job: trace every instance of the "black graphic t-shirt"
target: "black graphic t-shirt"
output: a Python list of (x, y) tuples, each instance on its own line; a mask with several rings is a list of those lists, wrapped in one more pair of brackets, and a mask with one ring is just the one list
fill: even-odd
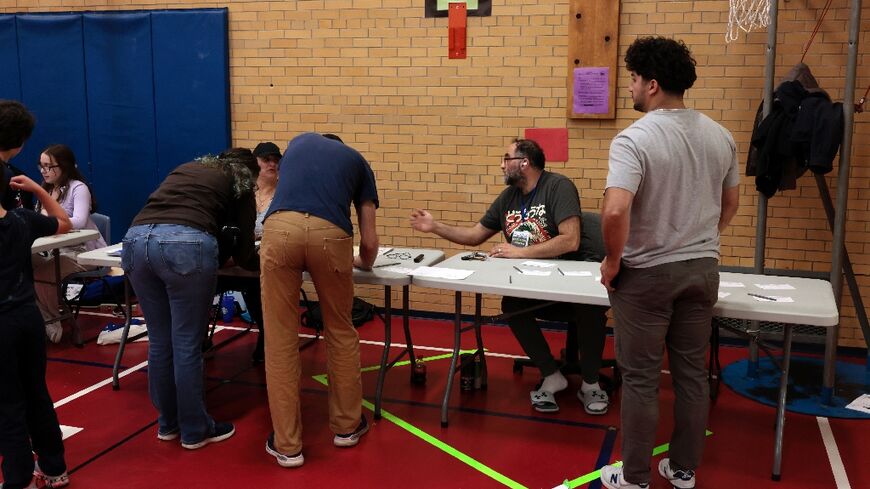
[(578, 190), (571, 180), (559, 174), (544, 171), (541, 175), (536, 188), (526, 196), (519, 189), (513, 186), (505, 188), (479, 222), (490, 230), (501, 230), (508, 242), (517, 242), (524, 246), (536, 244), (546, 241), (559, 234), (557, 225), (567, 218), (581, 215)]

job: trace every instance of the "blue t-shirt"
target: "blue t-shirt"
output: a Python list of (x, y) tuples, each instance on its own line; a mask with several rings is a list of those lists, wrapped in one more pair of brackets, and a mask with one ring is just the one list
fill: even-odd
[(316, 133), (304, 133), (290, 141), (280, 162), (279, 177), (274, 197), (265, 218), (277, 211), (293, 211), (309, 213), (326, 220), (345, 230), (349, 235), (353, 235), (353, 226), (350, 219), (350, 204), (357, 206), (371, 200), (377, 209), (379, 204), (374, 175), (368, 163), (361, 154), (349, 146)]

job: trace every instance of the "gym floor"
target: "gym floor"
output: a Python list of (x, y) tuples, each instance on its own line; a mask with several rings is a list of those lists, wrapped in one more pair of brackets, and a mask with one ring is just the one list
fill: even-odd
[[(156, 439), (156, 414), (147, 395), (147, 341), (127, 345), (120, 391), (112, 391), (110, 380), (116, 346), (99, 346), (92, 339), (81, 349), (72, 346), (65, 335), (64, 343), (49, 345), (48, 384), (66, 435), (65, 448), (73, 488), (104, 488), (324, 487), (511, 488), (598, 487), (597, 469), (620, 458), (618, 392), (606, 416), (585, 415), (575, 394), (581, 379), (571, 375), (569, 388), (555, 397), (562, 410), (553, 415), (533, 411), (528, 396), (539, 379), (533, 367), (515, 374), (512, 361), (522, 353), (506, 326), (483, 326), (490, 380), (486, 391), (461, 392), (457, 378), (451, 398), (449, 428), (440, 427), (440, 409), (449, 361), (443, 357), (452, 347), (452, 322), (440, 319), (413, 318), (410, 323), (417, 355), (427, 360), (426, 385), (412, 385), (408, 365), (396, 366), (387, 374), (382, 419), (374, 421), (371, 412), (383, 342), (383, 322), (377, 317), (360, 328), (365, 411), (373, 427), (356, 448), (334, 448), (327, 421), (326, 388), (319, 380), (325, 372), (325, 344), (319, 340), (303, 352), (303, 410), (305, 466), (297, 469), (281, 469), (264, 451), (265, 438), (271, 432), (263, 365), (250, 362), (257, 331), (250, 331), (207, 357), (207, 403), (213, 417), (236, 424), (234, 438), (190, 452), (176, 442), (163, 442)], [(775, 410), (735, 394), (723, 384), (709, 419), (709, 432), (703, 464), (697, 472), (698, 488), (870, 488), (870, 469), (865, 451), (870, 434), (870, 422), (787, 414), (781, 482), (771, 482)], [(673, 389), (665, 370), (661, 387), (658, 441), (665, 455), (672, 421)], [(86, 338), (94, 338), (111, 315), (83, 312), (80, 321)], [(746, 347), (721, 346), (722, 365), (747, 357)], [(234, 335), (247, 326), (237, 318), (234, 323), (218, 327), (216, 342)], [(404, 340), (400, 317), (393, 317), (393, 346), (402, 348)], [(547, 332), (554, 353), (564, 342), (563, 332)], [(656, 473), (650, 487), (669, 488)], [(612, 358), (612, 338), (608, 338), (605, 357)], [(473, 337), (467, 334), (463, 345), (471, 349)]]

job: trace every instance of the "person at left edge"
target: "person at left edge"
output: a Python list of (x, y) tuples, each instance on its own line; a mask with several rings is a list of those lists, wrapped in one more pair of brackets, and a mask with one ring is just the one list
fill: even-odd
[[(249, 150), (230, 150), (218, 156), (205, 156), (181, 165), (171, 172), (150, 196), (123, 239), (122, 266), (137, 296), (148, 327), (149, 345), (149, 391), (152, 402), (158, 411), (158, 439), (165, 441), (180, 437), (183, 448), (194, 449), (229, 438), (236, 431), (231, 423), (215, 421), (207, 412), (203, 387), (203, 365), (201, 348), (206, 330), (216, 284), (216, 271), (231, 253), (236, 265), (255, 270), (259, 264), (254, 245), (255, 202), (253, 193), (255, 160)], [(239, 231), (232, 249), (219, 249), (220, 232), (225, 225), (237, 226)]]
[[(23, 174), (0, 179), (0, 197), (15, 191), (26, 191), (36, 194), (46, 209), (46, 217), (25, 208), (0, 209), (0, 321), (0, 438), (0, 457), (2, 461), (3, 489), (35, 489), (37, 481), (41, 487), (58, 488), (69, 484), (61, 431), (45, 379), (47, 362), (43, 321), (35, 302), (31, 260), (31, 246), (38, 237), (67, 232), (72, 226), (62, 207), (34, 182)], [(16, 156), (33, 131), (35, 120), (29, 111), (17, 101), (0, 100), (0, 160), (7, 161)]]

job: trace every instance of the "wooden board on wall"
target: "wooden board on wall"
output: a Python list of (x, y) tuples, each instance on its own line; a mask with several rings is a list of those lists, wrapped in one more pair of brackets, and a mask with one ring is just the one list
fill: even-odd
[[(567, 112), (570, 118), (579, 119), (614, 119), (616, 113), (615, 96), (617, 73), (619, 18), (620, 0), (571, 0), (568, 23), (569, 27), (567, 90), (568, 94)], [(581, 84), (578, 99), (575, 105), (575, 83), (578, 77)]]

